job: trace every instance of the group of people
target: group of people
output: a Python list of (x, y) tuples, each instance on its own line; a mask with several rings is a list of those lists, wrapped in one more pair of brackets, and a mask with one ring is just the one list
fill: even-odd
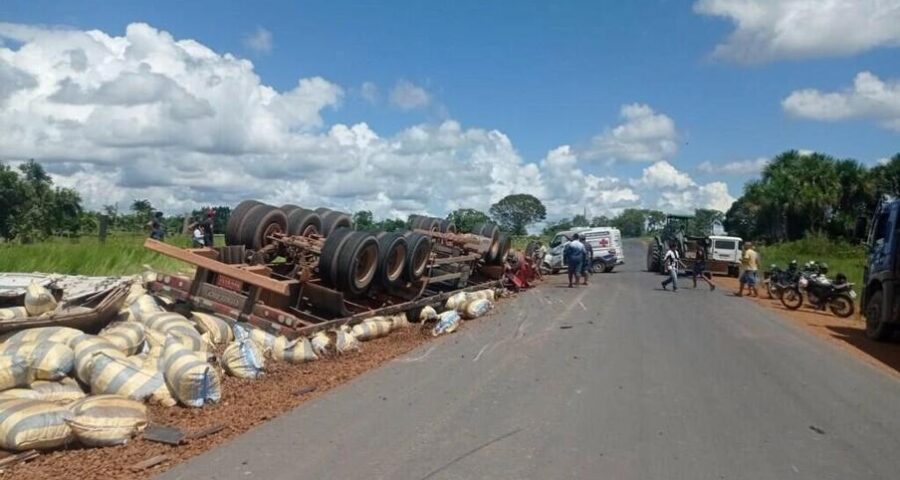
[[(191, 233), (193, 247), (197, 248), (206, 247), (212, 247), (214, 244), (214, 225), (215, 215), (214, 211), (209, 210), (205, 220), (200, 217), (195, 218), (188, 226), (187, 230)], [(166, 231), (162, 212), (157, 211), (152, 216), (148, 224), (150, 231), (150, 238), (160, 241), (165, 241)]]
[[(759, 255), (753, 247), (752, 242), (746, 242), (741, 257), (741, 270), (739, 276), (739, 290), (735, 295), (739, 297), (743, 296), (744, 288), (748, 289), (748, 295), (758, 296), (757, 288), (758, 276)], [(678, 252), (674, 243), (670, 243), (662, 261), (669, 276), (662, 283), (663, 290), (667, 290), (671, 284), (674, 292), (678, 290), (678, 273), (681, 262)], [(696, 289), (698, 279), (708, 284), (711, 292), (717, 287), (707, 275), (706, 252), (702, 245), (698, 245), (694, 254), (694, 260), (691, 271), (693, 285)]]
[(569, 289), (579, 284), (578, 280), (579, 274), (583, 280), (583, 285), (588, 285), (588, 277), (590, 273), (593, 259), (593, 250), (583, 234), (575, 234), (572, 240), (565, 245), (563, 256), (563, 260), (567, 267), (568, 271)]

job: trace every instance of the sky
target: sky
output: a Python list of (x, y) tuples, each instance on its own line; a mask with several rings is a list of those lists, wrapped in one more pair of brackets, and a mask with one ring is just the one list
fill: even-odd
[(162, 1), (146, 2), (3, 0), (0, 9), (0, 161), (14, 164), (33, 158), (44, 164), (58, 184), (76, 188), (90, 208), (147, 198), (164, 211), (179, 213), (210, 204), (235, 204), (242, 199), (371, 211), (378, 217), (402, 217), (416, 212), (442, 216), (454, 208), (483, 209), (510, 193), (532, 193), (546, 203), (550, 220), (575, 214), (614, 215), (631, 206), (684, 213), (698, 207), (725, 210), (772, 157), (785, 150), (818, 151), (872, 165), (900, 151), (900, 0), (838, 0), (470, 1), (312, 2)]

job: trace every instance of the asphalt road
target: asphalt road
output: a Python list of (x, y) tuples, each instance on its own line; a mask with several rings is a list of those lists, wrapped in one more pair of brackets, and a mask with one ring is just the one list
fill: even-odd
[(640, 243), (627, 243), (629, 265), (612, 274), (595, 276), (590, 288), (564, 289), (562, 277), (504, 304), (490, 318), (424, 347), (168, 472), (163, 479), (552, 479), (830, 479), (895, 478), (900, 470), (900, 381), (791, 325), (789, 321), (723, 292), (684, 288), (676, 294), (659, 290), (660, 277), (642, 271), (643, 253)]

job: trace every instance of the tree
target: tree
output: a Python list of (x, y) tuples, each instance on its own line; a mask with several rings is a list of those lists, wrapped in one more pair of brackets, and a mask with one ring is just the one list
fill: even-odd
[(605, 227), (611, 225), (611, 220), (606, 216), (599, 216), (595, 217), (591, 220), (590, 227)]
[(9, 240), (14, 237), (16, 218), (19, 214), (19, 210), (23, 202), (23, 195), (22, 186), (18, 174), (5, 164), (0, 163), (0, 238)]
[(454, 210), (446, 217), (456, 226), (458, 231), (467, 233), (471, 232), (474, 226), (481, 223), (485, 223), (491, 221), (487, 214), (478, 210), (467, 208)]
[(645, 216), (646, 222), (645, 222), (647, 233), (656, 233), (661, 231), (665, 225), (667, 216), (664, 212), (656, 210), (645, 210)]
[(549, 224), (542, 230), (542, 235), (548, 237), (553, 236), (558, 232), (572, 229), (573, 227), (571, 219), (567, 218), (564, 218), (554, 223)]
[(573, 227), (589, 227), (590, 223), (585, 215), (579, 214), (574, 216), (571, 222)]
[(531, 224), (546, 219), (546, 208), (537, 198), (529, 194), (513, 194), (505, 197), (498, 202), (492, 205), (490, 209), (490, 214), (497, 222), (500, 225), (501, 229), (514, 235), (523, 235), (527, 234), (526, 227)]
[(385, 219), (375, 224), (376, 230), (381, 230), (387, 232), (393, 232), (405, 230), (407, 227), (407, 222), (401, 219)]
[(614, 227), (618, 228), (623, 236), (628, 237), (640, 237), (644, 235), (645, 231), (645, 223), (646, 219), (644, 210), (631, 208), (633, 209), (626, 209), (612, 221)]
[(705, 209), (696, 209), (695, 212), (694, 217), (689, 223), (687, 231), (687, 235), (698, 236), (706, 236), (711, 234), (714, 223), (724, 221), (725, 214), (717, 210)]
[(372, 212), (366, 210), (362, 210), (354, 213), (352, 217), (355, 229), (365, 231), (370, 231), (375, 229), (375, 225)]

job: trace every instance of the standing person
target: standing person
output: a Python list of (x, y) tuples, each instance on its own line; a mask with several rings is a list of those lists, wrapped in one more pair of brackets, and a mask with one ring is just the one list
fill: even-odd
[(193, 226), (192, 233), (192, 240), (194, 248), (201, 248), (205, 246), (205, 239), (202, 224), (196, 221)]
[(584, 246), (580, 241), (578, 235), (575, 235), (571, 241), (566, 244), (563, 255), (563, 259), (567, 266), (568, 272), (569, 288), (573, 288), (573, 280), (577, 285), (577, 277), (580, 273), (586, 252)]
[(747, 286), (749, 295), (758, 298), (757, 287), (759, 255), (753, 248), (752, 242), (745, 243), (745, 250), (742, 259), (742, 263), (743, 271), (741, 275), (739, 291), (735, 294), (739, 297), (743, 296), (744, 287)]
[(157, 211), (153, 216), (149, 222), (151, 231), (150, 234), (150, 238), (160, 241), (165, 241), (165, 229), (163, 225), (163, 215), (161, 211)]
[(667, 287), (670, 282), (673, 286), (673, 291), (677, 291), (678, 268), (679, 258), (678, 252), (676, 251), (674, 243), (670, 243), (669, 248), (663, 259), (664, 264), (669, 275), (667, 279), (662, 282), (662, 288), (667, 291)]
[(585, 259), (582, 266), (581, 274), (583, 278), (583, 285), (588, 285), (588, 277), (590, 273), (591, 267), (593, 260), (593, 251), (591, 245), (588, 243), (584, 234), (579, 235), (580, 240), (583, 244), (585, 249)]
[(698, 243), (692, 270), (693, 278), (692, 276), (693, 288), (697, 288), (697, 281), (698, 277), (709, 285), (710, 291), (714, 291), (716, 287), (710, 279), (705, 276), (706, 266), (706, 252), (702, 245)]
[(203, 222), (202, 227), (204, 239), (204, 245), (211, 248), (213, 246), (214, 238), (214, 218), (215, 212), (210, 208), (207, 213), (207, 219)]

